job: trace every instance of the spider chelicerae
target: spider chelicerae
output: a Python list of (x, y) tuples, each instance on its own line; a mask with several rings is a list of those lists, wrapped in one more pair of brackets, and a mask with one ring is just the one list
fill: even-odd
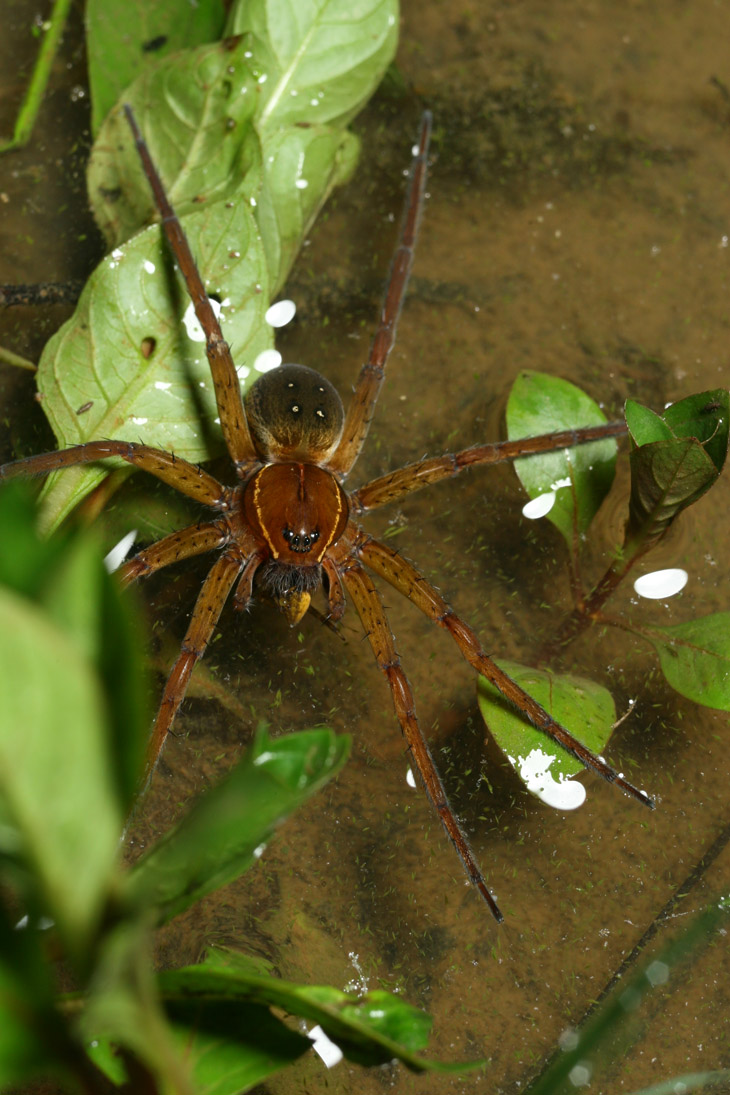
[(325, 585), (329, 623), (341, 620), (348, 597), (357, 611), (379, 667), (388, 683), (413, 766), (469, 877), (498, 921), (503, 918), (449, 803), (417, 719), (412, 691), (398, 656), (384, 608), (369, 572), (393, 586), (453, 638), (463, 656), (539, 729), (590, 768), (649, 807), (653, 800), (586, 748), (510, 678), (487, 656), (474, 632), (408, 560), (363, 530), (358, 519), (369, 511), (470, 468), (593, 441), (625, 432), (622, 424), (609, 424), (508, 442), (485, 444), (409, 464), (349, 492), (342, 486), (362, 450), (381, 387), (407, 285), (424, 197), (431, 126), (431, 114), (424, 114), (406, 196), (401, 231), (370, 356), (360, 372), (347, 413), (336, 390), (322, 375), (302, 365), (283, 365), (261, 376), (242, 399), (237, 372), (178, 218), (169, 201), (130, 107), (125, 112), (166, 233), (205, 336), (223, 438), (238, 478), (237, 486), (227, 487), (202, 468), (143, 444), (103, 439), (20, 460), (0, 468), (0, 479), (31, 475), (115, 457), (148, 472), (213, 511), (213, 517), (177, 531), (139, 552), (119, 569), (124, 585), (182, 559), (209, 552), (216, 556), (198, 596), (180, 652), (168, 677), (146, 754), (146, 780), (156, 764), (196, 664), (203, 655), (229, 595), (238, 610), (249, 605), (254, 587), (267, 594), (293, 626), (307, 613), (314, 590)]

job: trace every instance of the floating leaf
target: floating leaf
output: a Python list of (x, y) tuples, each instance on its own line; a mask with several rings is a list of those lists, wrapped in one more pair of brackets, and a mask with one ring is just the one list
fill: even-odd
[(244, 34), (247, 47), (252, 52), (251, 65), (259, 84), (258, 126), (260, 130), (300, 123), (335, 123), (343, 126), (359, 111), (374, 91), (395, 54), (398, 26), (398, 0), (361, 0), (355, 9), (349, 0), (240, 0), (233, 6), (227, 30), (231, 35)]
[(623, 553), (629, 558), (635, 558), (663, 536), (678, 514), (701, 497), (714, 483), (722, 470), (727, 452), (730, 415), (728, 392), (722, 389), (693, 395), (673, 405), (660, 417), (628, 400), (626, 412), (632, 443), (630, 508)]
[(180, 824), (163, 838), (135, 865), (129, 876), (131, 896), (145, 907), (158, 906), (161, 919), (171, 918), (208, 893), (239, 876), (255, 862), (276, 826), (339, 771), (349, 754), (350, 739), (323, 728), (271, 740), (263, 729), (235, 769), (225, 781), (198, 800)]
[[(155, 225), (103, 260), (88, 282), (73, 316), (45, 346), (37, 374), (45, 410), (61, 448), (101, 437), (143, 442), (198, 463), (223, 447), (204, 342), (190, 339), (182, 317), (192, 312), (183, 288), (176, 281), (177, 309), (170, 311), (170, 287), (166, 274), (169, 260), (166, 245)], [(266, 320), (268, 273), (254, 218), (245, 203), (230, 207), (225, 203), (217, 203), (185, 218), (185, 225), (207, 289), (222, 298), (221, 323), (241, 376), (249, 376), (257, 354), (272, 345), (272, 331)], [(53, 528), (119, 461), (75, 467), (50, 475), (44, 493), (45, 524)], [(80, 416), (77, 408), (90, 403), (90, 407)]]
[[(516, 460), (513, 467), (531, 499), (544, 498), (546, 507), (543, 512), (560, 531), (572, 549), (575, 528), (579, 534), (585, 532), (609, 490), (614, 478), (617, 446), (614, 439), (600, 441), (551, 453), (539, 454)], [(604, 424), (607, 420), (600, 408), (588, 395), (566, 380), (535, 372), (522, 371), (511, 389), (506, 412), (507, 432), (510, 440), (561, 430)]]
[(92, 105), (92, 131), (95, 135), (107, 113), (144, 67), (179, 49), (213, 41), (220, 36), (225, 21), (223, 0), (198, 0), (193, 4), (180, 4), (178, 0), (157, 0), (152, 4), (142, 0), (87, 0), (85, 7), (87, 56)]
[(345, 182), (352, 175), (359, 153), (359, 140), (348, 132), (325, 126), (290, 126), (269, 135), (262, 141), (263, 183), (254, 213), (261, 232), (269, 268), (273, 296), (284, 282), (295, 259), (302, 241), (333, 188)]
[(202, 1003), (211, 999), (249, 1002), (282, 1009), (289, 1014), (300, 1016), (320, 1026), (327, 1036), (336, 1043), (348, 1059), (371, 1066), (398, 1059), (415, 1071), (459, 1072), (483, 1066), (483, 1062), (447, 1064), (418, 1057), (415, 1053), (426, 1045), (431, 1023), (428, 1015), (386, 991), (376, 990), (357, 995), (326, 986), (305, 986), (252, 972), (247, 958), (227, 949), (219, 948), (210, 950), (204, 962), (199, 965), (160, 974), (160, 985), (164, 1000), (173, 1015), (187, 1003), (189, 1008), (196, 999)]
[[(124, 92), (123, 101), (132, 108), (173, 207), (180, 217), (200, 205), (229, 198), (245, 205), (261, 184), (260, 149), (251, 121), (257, 104), (256, 86), (242, 42), (223, 42), (174, 54), (146, 71)], [(94, 215), (111, 248), (125, 241), (158, 214), (149, 183), (145, 177), (126, 117), (119, 106), (107, 116), (92, 150), (87, 173), (89, 195)], [(241, 251), (241, 245), (232, 240), (230, 245)]]
[(730, 612), (720, 612), (681, 624), (658, 628), (642, 629), (641, 633), (656, 647), (663, 673), (671, 686), (682, 695), (701, 705), (730, 711)]
[[(528, 788), (543, 801), (560, 809), (571, 809), (582, 804), (584, 794), (582, 785), (564, 781), (585, 769), (583, 765), (535, 727), (511, 705), (491, 683), (480, 676), (478, 683), (478, 700), (481, 713), (492, 735)], [(498, 666), (538, 702), (558, 722), (564, 726), (584, 745), (595, 753), (600, 754), (611, 736), (616, 719), (615, 706), (610, 693), (595, 682), (571, 675), (560, 675), (500, 660)]]

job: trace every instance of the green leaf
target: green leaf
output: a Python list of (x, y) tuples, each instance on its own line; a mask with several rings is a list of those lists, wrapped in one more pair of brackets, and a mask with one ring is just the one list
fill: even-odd
[[(493, 737), (529, 790), (543, 801), (559, 809), (571, 809), (581, 805), (585, 796), (583, 785), (565, 781), (584, 770), (584, 766), (538, 730), (508, 702), (494, 686), (484, 678), (479, 677), (477, 689), (480, 711)], [(615, 707), (612, 697), (606, 689), (592, 681), (571, 675), (559, 675), (500, 660), (498, 666), (536, 700), (554, 719), (565, 727), (583, 744), (599, 755), (610, 738), (616, 718)]]
[(180, 4), (178, 0), (157, 0), (151, 4), (144, 0), (86, 0), (86, 47), (92, 105), (92, 133), (97, 133), (103, 120), (123, 91), (143, 69), (166, 55), (182, 48), (213, 41), (219, 37), (225, 21), (223, 0), (198, 0), (193, 4)]
[(116, 853), (123, 820), (110, 771), (104, 701), (98, 681), (78, 646), (34, 605), (10, 592), (0, 589), (0, 696), (0, 790), (4, 815), (19, 836), (21, 854), (34, 872), (46, 913), (55, 920), (72, 955), (81, 958), (91, 944), (116, 866)]
[(727, 452), (730, 411), (728, 392), (722, 389), (697, 394), (670, 406), (660, 418), (633, 403), (627, 404), (627, 420), (632, 438), (630, 508), (624, 543), (624, 553), (627, 558), (636, 558), (663, 536), (680, 512), (698, 500), (714, 483), (722, 470)]
[(245, 956), (238, 956), (233, 950), (211, 949), (201, 965), (161, 973), (160, 988), (167, 1006), (174, 1011), (187, 1001), (243, 1001), (282, 1009), (290, 1014), (300, 1016), (320, 1026), (327, 1036), (338, 1045), (347, 1058), (363, 1065), (379, 1065), (397, 1058), (414, 1071), (430, 1070), (456, 1073), (483, 1066), (482, 1061), (451, 1064), (427, 1060), (415, 1054), (426, 1045), (431, 1023), (430, 1016), (388, 992), (377, 990), (359, 996), (326, 986), (306, 986), (252, 973)]
[[(615, 440), (608, 439), (566, 450), (536, 455), (514, 461), (515, 471), (531, 499), (553, 495), (555, 500), (545, 515), (559, 530), (572, 549), (575, 528), (580, 535), (585, 532), (609, 490), (614, 478), (617, 446)], [(511, 390), (506, 412), (507, 432), (510, 440), (584, 426), (601, 425), (607, 421), (599, 406), (580, 389), (568, 381), (536, 372), (524, 371), (518, 377)]]
[(642, 629), (641, 633), (656, 647), (663, 673), (671, 686), (682, 695), (700, 705), (730, 711), (730, 612), (721, 612), (681, 624), (658, 628)]
[[(174, 54), (145, 71), (124, 93), (123, 102), (131, 106), (171, 202), (179, 217), (196, 209), (200, 204), (230, 199), (242, 204), (249, 202), (261, 183), (259, 146), (251, 121), (257, 104), (256, 86), (242, 42), (227, 41)], [(125, 116), (120, 106), (107, 116), (92, 150), (87, 177), (91, 207), (110, 248), (122, 243), (158, 215), (150, 186), (146, 178)], [(242, 249), (229, 235), (230, 246)]]
[(158, 906), (160, 921), (170, 919), (213, 890), (228, 883), (251, 867), (262, 853), (276, 826), (339, 771), (349, 754), (350, 740), (324, 727), (272, 740), (261, 727), (253, 744), (228, 778), (197, 801), (180, 824), (163, 838), (137, 863), (128, 876), (130, 896), (144, 907)]
[[(141, 442), (172, 452), (194, 463), (206, 459), (222, 447), (213, 390), (204, 342), (189, 338), (182, 318), (193, 310), (181, 285), (173, 283), (174, 304), (170, 300), (171, 287), (165, 274), (169, 261), (166, 245), (155, 225), (106, 257), (88, 281), (74, 315), (46, 345), (38, 370), (38, 387), (60, 448), (104, 437)], [(250, 378), (255, 356), (272, 345), (272, 329), (264, 320), (268, 300), (266, 263), (253, 215), (244, 202), (231, 207), (219, 202), (183, 219), (207, 289), (223, 301), (222, 326), (242, 378)], [(53, 528), (119, 461), (75, 467), (50, 475), (43, 493), (45, 526)], [(91, 407), (80, 416), (77, 408), (91, 402)]]
[(266, 136), (263, 142), (263, 184), (257, 200), (255, 215), (260, 229), (267, 258), (273, 295), (285, 281), (301, 244), (324, 203), (334, 187), (346, 182), (353, 173), (359, 153), (359, 140), (348, 132), (325, 126), (290, 126)]
[(343, 126), (359, 111), (374, 91), (395, 54), (398, 28), (398, 0), (360, 0), (354, 9), (351, 0), (239, 0), (232, 9), (227, 30), (229, 34), (244, 34), (247, 47), (252, 52), (251, 65), (259, 84), (258, 122), (260, 131), (300, 123), (335, 123)]

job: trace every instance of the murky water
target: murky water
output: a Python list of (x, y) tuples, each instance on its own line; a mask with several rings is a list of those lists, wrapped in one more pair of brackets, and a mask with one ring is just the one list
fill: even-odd
[[(587, 636), (568, 650), (563, 664), (612, 688), (620, 712), (637, 703), (610, 743), (610, 760), (660, 799), (653, 815), (587, 775), (588, 802), (574, 814), (558, 815), (529, 798), (482, 728), (472, 675), (447, 638), (389, 590), (384, 596), (399, 648), (448, 789), (507, 918), (498, 928), (471, 889), (420, 792), (407, 787), (403, 745), (388, 695), (352, 612), (345, 620), (343, 643), (311, 618), (293, 632), (263, 604), (242, 619), (226, 614), (208, 664), (227, 691), (228, 707), (204, 697), (189, 701), (159, 771), (138, 840), (152, 839), (186, 798), (227, 768), (261, 716), (283, 731), (325, 722), (354, 736), (353, 757), (342, 776), (280, 833), (256, 871), (172, 924), (161, 943), (162, 962), (193, 961), (211, 940), (265, 954), (285, 978), (394, 988), (435, 1016), (430, 1054), (447, 1059), (489, 1058), (488, 1073), (455, 1078), (414, 1077), (397, 1067), (364, 1074), (344, 1064), (328, 1073), (315, 1056), (266, 1086), (271, 1092), (518, 1092), (537, 1073), (565, 1028), (576, 1024), (651, 927), (654, 947), (730, 883), (727, 852), (692, 873), (729, 824), (727, 716), (683, 701), (662, 680), (650, 650), (619, 630)], [(434, 161), (412, 288), (367, 449), (353, 484), (418, 457), (496, 437), (509, 384), (522, 368), (540, 369), (579, 382), (614, 415), (628, 396), (659, 408), (683, 395), (728, 383), (730, 348), (730, 107), (726, 4), (545, 4), (534, 0), (492, 8), (406, 2), (398, 66), (415, 93), (403, 102), (381, 97), (357, 122), (364, 141), (363, 169), (318, 222), (289, 287), (300, 305), (297, 325), (280, 342), (286, 357), (318, 367), (346, 394), (365, 355), (391, 248), (407, 161), (423, 100), (435, 113)], [(570, 601), (563, 547), (556, 532), (521, 517), (522, 499), (509, 470), (492, 469), (435, 487), (372, 519), (477, 628), (489, 652), (529, 662)], [(81, 61), (71, 41), (57, 71), (57, 89), (30, 149), (0, 163), (2, 281), (60, 279), (83, 274), (90, 255), (80, 178), (66, 153), (84, 127)], [(645, 1016), (636, 1044), (595, 1077), (591, 1092), (625, 1092), (681, 1072), (730, 1065), (726, 950), (717, 940), (687, 978)], [(633, 604), (629, 588), (615, 596), (611, 611), (664, 625), (727, 608), (728, 479), (686, 518), (650, 563), (687, 569), (690, 583), (671, 603)], [(180, 638), (201, 572), (194, 567), (173, 584), (161, 580), (149, 590), (152, 621), (174, 641)], [(6, 450), (19, 435), (45, 437), (31, 395), (26, 378), (2, 367), (0, 381), (14, 420), (1, 426)], [(585, 565), (586, 581), (598, 576), (622, 526), (627, 478), (621, 476), (599, 519)], [(62, 316), (24, 312), (3, 319), (2, 343), (33, 357)], [(16, 88), (6, 82), (0, 93), (5, 129)], [(661, 911), (677, 892), (687, 893), (666, 918)]]

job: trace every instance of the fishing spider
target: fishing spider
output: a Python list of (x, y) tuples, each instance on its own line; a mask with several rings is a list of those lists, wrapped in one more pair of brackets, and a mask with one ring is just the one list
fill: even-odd
[(409, 464), (347, 493), (342, 485), (360, 454), (380, 391), (408, 281), (425, 188), (431, 117), (424, 114), (405, 201), (401, 231), (370, 356), (361, 370), (347, 414), (333, 385), (318, 373), (302, 365), (285, 365), (261, 376), (242, 400), (236, 369), (179, 222), (169, 201), (129, 106), (124, 109), (169, 242), (204, 332), (222, 432), (240, 483), (227, 488), (202, 468), (143, 444), (109, 440), (91, 442), (13, 462), (0, 470), (0, 478), (37, 474), (115, 456), (146, 471), (215, 512), (216, 517), (177, 531), (139, 552), (120, 568), (123, 585), (180, 560), (206, 552), (218, 553), (197, 599), (180, 652), (167, 681), (146, 754), (146, 778), (153, 772), (196, 663), (203, 655), (229, 594), (240, 611), (250, 603), (254, 586), (269, 596), (293, 626), (306, 614), (313, 592), (323, 583), (328, 598), (328, 621), (336, 624), (344, 613), (347, 594), (357, 610), (378, 666), (387, 680), (410, 755), (432, 805), (458, 852), (468, 876), (498, 921), (503, 918), (449, 803), (417, 719), (411, 687), (399, 660), (384, 608), (367, 570), (389, 583), (452, 637), (465, 659), (543, 732), (594, 771), (650, 807), (653, 801), (577, 740), (499, 668), (484, 651), (476, 635), (411, 563), (362, 529), (358, 518), (371, 510), (472, 467), (563, 448), (624, 432), (621, 423), (480, 446)]

